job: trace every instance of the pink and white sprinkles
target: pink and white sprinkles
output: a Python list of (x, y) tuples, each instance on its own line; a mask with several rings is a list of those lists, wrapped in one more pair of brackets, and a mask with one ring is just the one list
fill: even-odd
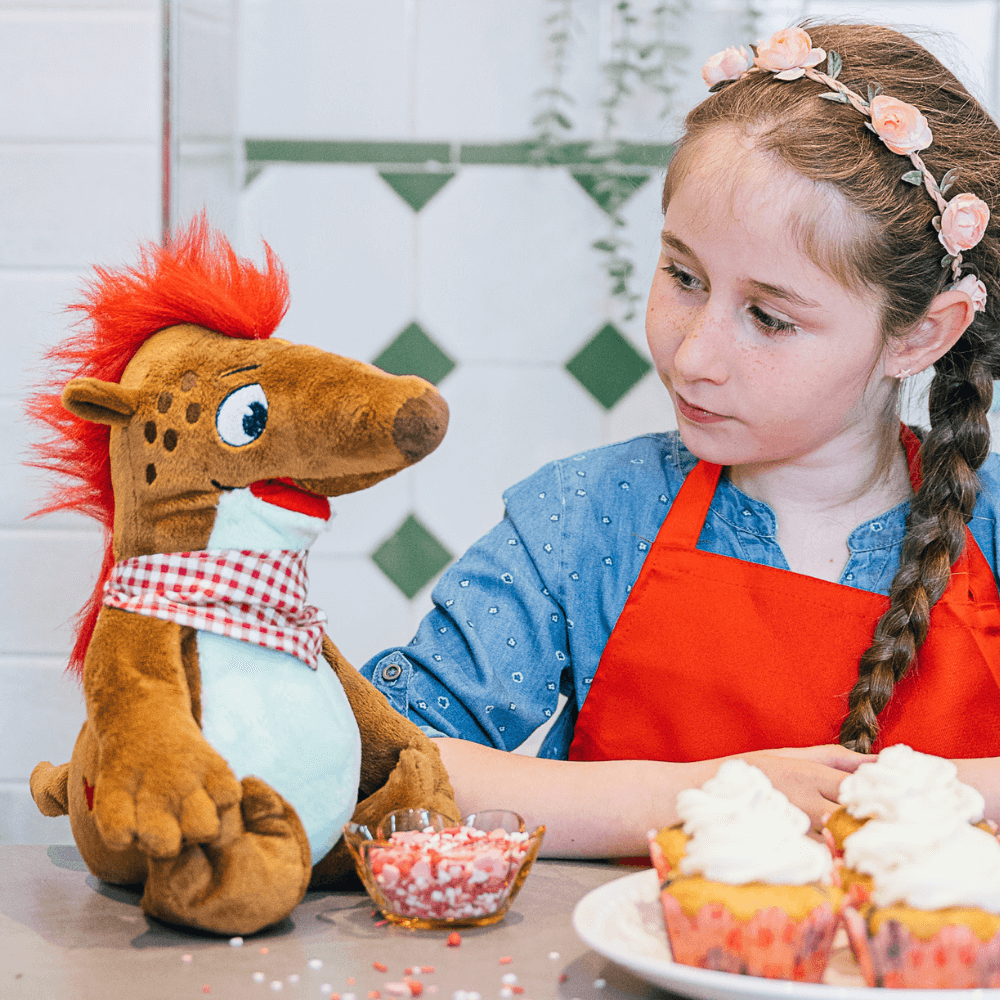
[(512, 880), (527, 853), (530, 834), (496, 829), (490, 832), (462, 825), (435, 832), (430, 826), (420, 831), (397, 831), (391, 835), (387, 846), (369, 847), (369, 864), (376, 881), (395, 912), (402, 916), (430, 919), (468, 919), (492, 914), (502, 905)]

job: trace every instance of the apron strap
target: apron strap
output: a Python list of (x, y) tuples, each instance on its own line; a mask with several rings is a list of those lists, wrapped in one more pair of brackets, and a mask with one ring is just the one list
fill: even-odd
[(915, 494), (919, 489), (922, 482), (922, 473), (920, 453), (921, 442), (910, 428), (904, 424), (900, 424), (900, 439), (905, 449), (911, 484)]
[(657, 541), (666, 541), (677, 547), (695, 550), (720, 477), (723, 466), (700, 460), (686, 476), (657, 535)]

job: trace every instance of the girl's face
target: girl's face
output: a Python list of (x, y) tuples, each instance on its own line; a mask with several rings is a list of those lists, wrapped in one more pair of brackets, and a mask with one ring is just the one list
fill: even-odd
[(673, 401), (682, 438), (694, 455), (722, 465), (821, 462), (867, 439), (877, 441), (893, 391), (889, 357), (881, 345), (878, 296), (850, 291), (815, 263), (799, 248), (803, 227), (833, 236), (858, 229), (853, 210), (797, 173), (757, 153), (730, 135), (703, 141), (669, 200), (662, 237), (662, 252), (649, 297), (646, 318), (647, 339), (658, 372)]

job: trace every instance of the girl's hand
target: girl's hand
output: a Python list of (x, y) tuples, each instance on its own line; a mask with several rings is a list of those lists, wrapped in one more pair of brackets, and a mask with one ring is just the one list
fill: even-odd
[(757, 767), (767, 775), (773, 786), (784, 794), (790, 801), (808, 814), (814, 830), (820, 830), (826, 817), (838, 807), (838, 796), (841, 780), (863, 763), (874, 758), (834, 744), (802, 748), (786, 748), (735, 755)]

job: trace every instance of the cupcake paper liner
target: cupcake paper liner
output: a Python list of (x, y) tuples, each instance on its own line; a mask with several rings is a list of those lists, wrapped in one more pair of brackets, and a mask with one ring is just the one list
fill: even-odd
[(747, 921), (739, 921), (722, 903), (707, 903), (690, 917), (667, 888), (661, 892), (661, 902), (674, 960), (679, 963), (709, 969), (769, 978), (820, 983), (826, 967), (839, 918), (833, 906), (817, 906), (802, 919), (795, 920), (779, 907), (772, 906), (759, 910)]
[(843, 915), (851, 946), (867, 985), (871, 987), (968, 989), (1000, 987), (1000, 931), (985, 943), (968, 927), (962, 924), (947, 924), (927, 940), (917, 936), (905, 925), (895, 920), (882, 920), (877, 932), (872, 935), (866, 916), (853, 907), (844, 907)]
[(816, 906), (803, 917), (793, 918), (779, 906), (762, 906), (747, 919), (739, 919), (722, 902), (707, 902), (691, 917), (670, 890), (670, 882), (681, 873), (672, 868), (655, 836), (649, 838), (650, 857), (661, 884), (661, 906), (674, 960), (679, 963), (709, 969), (769, 978), (810, 982), (820, 982), (828, 962), (834, 935), (839, 924), (838, 906), (832, 903)]

